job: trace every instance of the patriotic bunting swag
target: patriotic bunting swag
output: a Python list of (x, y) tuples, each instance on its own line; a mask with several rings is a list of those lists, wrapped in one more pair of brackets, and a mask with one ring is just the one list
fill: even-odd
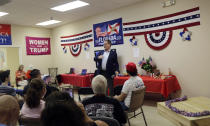
[[(82, 46), (83, 43), (87, 43), (93, 41), (92, 34), (92, 30), (89, 30), (89, 31), (73, 35), (67, 36), (65, 36), (61, 37), (61, 46), (68, 46), (70, 47), (70, 51), (73, 56), (78, 56), (80, 54)], [(65, 49), (64, 47), (63, 50)], [(66, 52), (65, 50), (64, 53)]]
[(77, 44), (75, 45), (71, 45), (70, 47), (70, 51), (73, 56), (78, 56), (80, 54), (82, 46), (82, 44)]
[(164, 31), (166, 32), (161, 32), (146, 34), (144, 35), (145, 37), (146, 42), (149, 47), (156, 50), (160, 50), (166, 47), (167, 47), (170, 42), (172, 38), (172, 31)]
[[(137, 44), (137, 40), (135, 36), (140, 35), (144, 35), (145, 39), (146, 42), (149, 47), (155, 50), (160, 50), (166, 48), (170, 43), (172, 39), (173, 31), (174, 30), (181, 29), (185, 29), (179, 34), (184, 42), (185, 40), (190, 41), (192, 33), (186, 28), (190, 27), (200, 25), (200, 13), (199, 7), (167, 15), (149, 19), (139, 21), (123, 23), (123, 30), (122, 27), (122, 18), (118, 19), (93, 25), (93, 30), (89, 30), (89, 31), (74, 35), (61, 37), (61, 46), (64, 46), (63, 50), (65, 54), (67, 51), (65, 47), (70, 45), (70, 51), (73, 56), (77, 56), (81, 53), (82, 43), (85, 43), (92, 42), (94, 38), (94, 47), (103, 46), (103, 41), (107, 39), (111, 40), (113, 45), (122, 44), (123, 44), (123, 34), (124, 36), (128, 36), (132, 37), (129, 40), (131, 45), (136, 46)], [(85, 44), (84, 49), (86, 51), (90, 48), (90, 44)]]
[[(200, 25), (200, 11), (198, 6), (197, 8), (195, 8), (180, 12), (172, 14), (154, 18), (138, 21), (125, 23), (123, 24), (123, 28), (124, 36), (144, 35), (145, 39), (146, 42), (149, 47), (156, 50), (160, 50), (163, 49), (168, 46), (172, 38), (172, 31), (178, 29), (179, 29)], [(191, 34), (185, 35), (183, 34), (189, 32), (185, 32), (186, 30), (181, 33), (180, 32), (180, 36), (184, 39), (182, 40), (189, 40)]]

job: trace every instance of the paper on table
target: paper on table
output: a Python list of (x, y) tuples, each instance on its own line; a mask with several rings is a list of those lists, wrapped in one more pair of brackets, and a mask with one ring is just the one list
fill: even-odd
[(133, 48), (133, 57), (139, 57), (139, 52), (140, 52), (139, 48)]
[(90, 59), (90, 53), (88, 52), (86, 52), (86, 59)]

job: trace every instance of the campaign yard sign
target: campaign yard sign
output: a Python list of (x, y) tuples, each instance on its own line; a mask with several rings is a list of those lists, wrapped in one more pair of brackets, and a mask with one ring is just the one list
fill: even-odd
[(26, 49), (27, 55), (50, 55), (51, 53), (50, 42), (50, 38), (46, 38), (34, 37), (28, 37), (27, 35), (26, 40)]
[(0, 45), (12, 45), (11, 32), (11, 25), (7, 24), (0, 24)]
[(123, 44), (123, 37), (122, 22), (122, 18), (120, 18), (113, 20), (109, 21), (96, 24), (93, 25), (94, 37), (94, 47), (104, 46), (102, 45), (104, 45), (104, 41), (106, 40), (110, 40), (112, 42), (112, 46), (113, 45)]

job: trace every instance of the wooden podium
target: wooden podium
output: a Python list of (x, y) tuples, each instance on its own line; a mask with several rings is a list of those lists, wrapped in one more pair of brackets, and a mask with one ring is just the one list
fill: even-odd
[[(165, 102), (159, 102), (157, 105), (157, 107), (158, 113), (167, 119), (171, 121), (178, 126), (210, 126), (210, 115), (208, 116), (194, 117), (190, 117), (184, 116), (180, 114), (178, 114), (172, 111), (166, 106), (165, 107)], [(194, 98), (189, 98), (188, 100), (180, 102), (172, 103), (172, 107), (173, 106), (181, 110), (184, 110), (188, 112), (201, 112), (205, 110), (210, 111), (210, 98), (204, 97), (192, 97)]]

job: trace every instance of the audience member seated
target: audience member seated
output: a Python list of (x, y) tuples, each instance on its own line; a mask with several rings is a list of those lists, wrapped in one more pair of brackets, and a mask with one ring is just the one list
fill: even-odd
[(44, 99), (46, 99), (51, 93), (55, 91), (59, 91), (57, 88), (49, 85), (50, 83), (51, 78), (48, 74), (48, 76), (43, 77), (44, 83), (45, 81), (47, 91), (45, 96)]
[[(32, 78), (28, 79), (28, 85), (25, 86), (23, 92), (24, 96), (25, 95), (29, 87), (30, 83), (31, 80), (35, 78), (41, 79), (41, 74), (40, 70), (36, 69), (33, 69), (30, 74), (30, 77)], [(47, 91), (44, 97), (44, 99), (50, 94), (55, 91), (60, 91), (56, 88), (48, 85), (46, 85), (46, 89)]]
[(31, 79), (31, 78), (30, 74), (33, 69), (34, 69), (33, 65), (29, 65), (29, 68), (26, 74), (27, 79)]
[(128, 110), (130, 106), (131, 97), (132, 95), (132, 91), (135, 91), (143, 87), (144, 87), (144, 83), (142, 79), (138, 76), (137, 71), (136, 64), (132, 63), (134, 62), (129, 62), (126, 66), (126, 70), (128, 74), (130, 77), (124, 84), (120, 95), (116, 96), (113, 97), (115, 98), (119, 101), (120, 101), (121, 104), (124, 110)]
[(120, 104), (117, 100), (110, 97), (105, 96), (107, 87), (107, 81), (105, 77), (101, 75), (97, 75), (97, 76), (93, 78), (92, 83), (92, 87), (94, 94), (94, 96), (85, 100), (82, 102), (84, 106), (88, 116), (103, 117), (107, 117), (116, 119), (121, 125), (126, 123), (126, 115), (123, 110)]
[(13, 97), (9, 95), (1, 95), (0, 98), (0, 125), (11, 126), (15, 126), (17, 125), (17, 121), (19, 116), (19, 106), (17, 100)]
[(10, 70), (5, 70), (7, 71), (1, 71), (0, 74), (0, 82), (1, 80), (0, 89), (0, 94), (5, 94), (13, 96), (17, 96), (16, 95), (15, 89), (9, 86), (8, 86), (10, 82)]
[(22, 107), (21, 112), (21, 116), (25, 117), (34, 118), (40, 118), (40, 115), (45, 106), (45, 102), (42, 99), (46, 93), (46, 89), (45, 86), (44, 81), (38, 78), (34, 78), (36, 79), (31, 80), (30, 85), (27, 91), (25, 99), (25, 102)]
[(33, 69), (30, 74), (31, 78), (29, 79), (28, 80), (28, 85), (25, 86), (23, 92), (24, 96), (26, 94), (29, 87), (29, 83), (30, 83), (32, 79), (38, 78), (41, 79), (41, 75), (40, 70), (36, 69)]
[(16, 72), (16, 84), (20, 83), (19, 82), (27, 79), (26, 74), (24, 71), (24, 65), (20, 65), (17, 71)]
[(108, 126), (107, 124), (102, 121), (97, 120), (97, 121), (94, 122), (93, 120), (89, 118), (85, 112), (84, 107), (81, 103), (77, 103), (72, 99), (68, 93), (64, 92), (54, 92), (48, 96), (46, 100), (45, 108), (42, 113), (41, 118), (41, 120), (43, 124), (43, 126), (97, 126), (95, 125), (102, 126)]
[(33, 69), (30, 73), (30, 77), (32, 78), (28, 79), (28, 83), (30, 83), (31, 80), (35, 78), (43, 79), (41, 77), (41, 73), (39, 69)]

